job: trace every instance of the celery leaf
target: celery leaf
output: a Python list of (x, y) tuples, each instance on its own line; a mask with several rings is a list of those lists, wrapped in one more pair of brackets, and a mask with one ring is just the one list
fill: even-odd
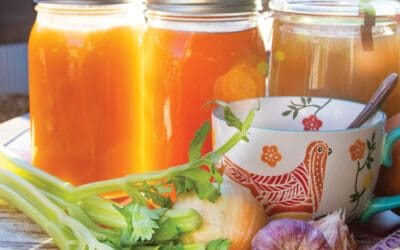
[(161, 245), (160, 250), (184, 250), (184, 248), (182, 244), (173, 245), (175, 244), (172, 243), (167, 244), (169, 245), (162, 246)]
[(160, 206), (161, 207), (165, 207), (169, 208), (172, 206), (172, 202), (169, 196), (167, 195), (163, 195), (165, 194), (172, 191), (172, 188), (164, 186), (158, 186), (150, 187), (147, 182), (143, 181), (142, 183), (144, 190), (142, 190), (142, 192), (147, 199), (152, 201), (151, 202)]
[(191, 142), (189, 150), (189, 161), (192, 161), (197, 159), (200, 158), (202, 149), (205, 141), (209, 133), (211, 126), (209, 122), (204, 122), (200, 128), (195, 132), (195, 136)]
[[(206, 199), (214, 203), (220, 194), (220, 190), (214, 186), (210, 180), (212, 176), (212, 175), (209, 171), (199, 168), (196, 169), (192, 169), (184, 172), (184, 173), (180, 174), (188, 179), (186, 180), (189, 181), (194, 184), (193, 189), (201, 200)], [(191, 190), (186, 190), (189, 191)]]
[(236, 117), (232, 111), (228, 106), (224, 106), (224, 117), (227, 124), (229, 126), (237, 128), (238, 130), (242, 130), (243, 124), (241, 120), (237, 117)]
[(216, 164), (212, 164), (212, 166), (210, 170), (211, 175), (215, 182), (219, 185), (221, 185), (223, 181), (223, 176), (216, 170), (215, 165)]
[(229, 248), (232, 244), (228, 239), (216, 239), (218, 240), (213, 240), (209, 242), (206, 246), (206, 250), (228, 250)]

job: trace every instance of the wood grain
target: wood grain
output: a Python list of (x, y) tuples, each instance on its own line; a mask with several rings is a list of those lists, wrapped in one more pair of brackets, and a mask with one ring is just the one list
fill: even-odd
[(52, 250), (58, 249), (54, 244), (48, 234), (41, 229), (37, 224), (19, 210), (10, 206), (5, 202), (6, 201), (1, 200), (0, 201), (0, 249), (3, 250)]
[[(58, 249), (52, 241), (48, 234), (43, 230), (33, 221), (19, 210), (10, 206), (4, 201), (0, 199), (0, 250), (53, 250)], [(30, 141), (28, 129), (29, 129), (29, 116), (25, 115), (12, 119), (0, 124), (0, 144), (7, 144), (9, 148), (20, 155), (24, 155), (24, 152), (28, 155)], [(23, 151), (23, 152), (19, 152), (18, 148)], [(26, 154), (25, 158), (30, 158)]]

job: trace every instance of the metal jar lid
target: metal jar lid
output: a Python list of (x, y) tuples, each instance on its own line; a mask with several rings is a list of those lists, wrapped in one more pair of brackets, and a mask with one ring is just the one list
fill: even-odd
[(395, 16), (400, 14), (400, 3), (396, 0), (377, 0), (371, 1), (349, 0), (270, 0), (269, 4), (269, 8), (274, 11), (287, 13), (320, 16), (333, 16), (362, 17), (366, 9), (373, 9), (375, 17), (382, 17)]
[(75, 5), (104, 5), (121, 4), (125, 3), (138, 2), (137, 0), (136, 1), (134, 0), (34, 0), (34, 2), (39, 3), (52, 4), (56, 4)]
[(205, 15), (224, 14), (245, 13), (258, 11), (262, 9), (261, 0), (147, 0), (147, 8), (149, 11), (182, 15)]

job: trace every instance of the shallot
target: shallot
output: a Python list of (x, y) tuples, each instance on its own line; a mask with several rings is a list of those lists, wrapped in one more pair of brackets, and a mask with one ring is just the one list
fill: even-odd
[(254, 236), (266, 223), (266, 215), (261, 205), (252, 195), (248, 189), (227, 179), (221, 184), (221, 195), (215, 203), (203, 200), (199, 200), (194, 194), (184, 194), (178, 197), (176, 202), (173, 208), (192, 208), (198, 211), (201, 215), (203, 219), (203, 223), (199, 229), (188, 234), (184, 234), (181, 238), (181, 242), (188, 244), (196, 242), (201, 243), (208, 242), (212, 239), (219, 238), (225, 238), (233, 242), (229, 250), (246, 250), (251, 248), (251, 241)]

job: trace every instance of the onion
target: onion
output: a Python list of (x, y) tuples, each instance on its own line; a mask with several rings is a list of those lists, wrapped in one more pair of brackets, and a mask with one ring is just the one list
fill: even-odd
[(221, 187), (221, 195), (215, 203), (203, 200), (199, 200), (196, 195), (190, 193), (179, 196), (173, 208), (191, 208), (195, 209), (202, 215), (203, 221), (202, 226), (197, 230), (181, 237), (181, 241), (186, 244), (195, 243), (202, 243), (206, 244), (213, 239), (225, 238), (229, 239), (232, 243), (230, 250), (242, 250), (251, 249), (251, 241), (254, 236), (266, 223), (266, 217), (263, 209), (261, 205), (252, 195), (248, 189), (229, 180), (224, 180)]
[(270, 222), (254, 236), (252, 243), (252, 250), (295, 250), (320, 250), (331, 249), (322, 232), (305, 221), (290, 219), (278, 219)]

